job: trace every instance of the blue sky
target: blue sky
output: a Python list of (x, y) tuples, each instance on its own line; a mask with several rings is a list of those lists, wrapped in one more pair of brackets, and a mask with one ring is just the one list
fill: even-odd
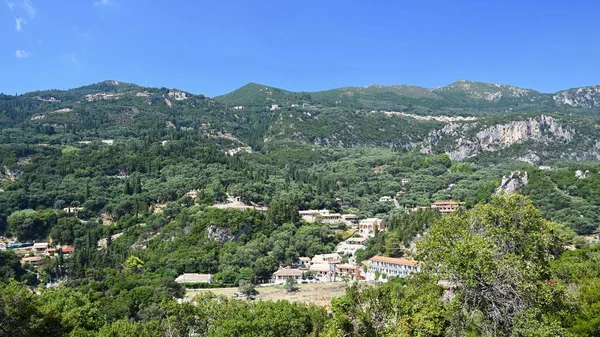
[(461, 79), (510, 84), (550, 92), (573, 87), (600, 84), (600, 1), (584, 0), (568, 2), (551, 0), (451, 1), (305, 0), (301, 1), (103, 0), (0, 0), (0, 79), (0, 92), (15, 93), (51, 88), (66, 89), (109, 79), (114, 79), (149, 86), (164, 86), (212, 96), (226, 93), (251, 81), (297, 91), (313, 91), (346, 86), (362, 86), (372, 84), (413, 84), (428, 87), (442, 86)]

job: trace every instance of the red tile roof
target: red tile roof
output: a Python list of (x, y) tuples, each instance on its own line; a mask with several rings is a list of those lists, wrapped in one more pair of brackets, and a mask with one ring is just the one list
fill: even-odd
[(74, 247), (66, 246), (67, 247), (62, 247), (61, 249), (63, 253), (73, 253), (75, 249)]

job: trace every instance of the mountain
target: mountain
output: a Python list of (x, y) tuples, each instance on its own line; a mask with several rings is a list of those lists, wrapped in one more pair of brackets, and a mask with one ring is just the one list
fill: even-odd
[(254, 83), (250, 83), (230, 93), (213, 99), (176, 89), (143, 87), (133, 84), (110, 80), (73, 89), (37, 91), (17, 96), (0, 95), (0, 134), (6, 141), (29, 143), (72, 143), (106, 139), (123, 139), (152, 136), (162, 141), (184, 137), (195, 137), (230, 152), (249, 147), (255, 151), (277, 149), (279, 145), (289, 142), (329, 147), (379, 146), (437, 154), (446, 153), (454, 160), (466, 160), (491, 153), (504, 157), (535, 163), (549, 159), (568, 158), (578, 160), (595, 160), (600, 158), (600, 136), (594, 127), (600, 107), (600, 86), (569, 89), (552, 95), (512, 86), (460, 80), (444, 87), (432, 89), (409, 85), (347, 87), (317, 92), (294, 92)]
[(272, 104), (279, 104), (294, 103), (301, 100), (301, 94), (255, 83), (249, 83), (230, 93), (220, 96), (215, 97), (215, 100), (224, 104), (231, 106), (269, 106)]
[(257, 84), (251, 83), (228, 94), (216, 97), (215, 100), (229, 106), (239, 106), (254, 107), (275, 104), (286, 106), (307, 104), (316, 106), (341, 107), (356, 109), (377, 109), (392, 110), (425, 114), (475, 115), (480, 116), (536, 111), (542, 112), (561, 111), (574, 108), (600, 112), (600, 86), (594, 87), (577, 88), (552, 94), (541, 93), (534, 90), (521, 88), (509, 85), (459, 80), (447, 86), (431, 89), (410, 85), (394, 85), (390, 86), (374, 85), (363, 87), (350, 87), (314, 92), (293, 92)]
[(554, 100), (557, 105), (562, 106), (577, 108), (596, 109), (600, 108), (600, 85), (598, 86), (593, 86), (577, 88), (561, 91), (555, 94), (553, 97)]

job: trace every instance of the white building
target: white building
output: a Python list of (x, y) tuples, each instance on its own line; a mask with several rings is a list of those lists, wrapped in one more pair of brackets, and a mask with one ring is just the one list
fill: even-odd
[(365, 243), (369, 239), (366, 237), (352, 237), (340, 243), (336, 247), (335, 252), (342, 255), (346, 255), (354, 256), (357, 250), (362, 249), (366, 249)]
[(389, 202), (393, 201), (393, 198), (392, 198), (388, 196), (383, 196), (385, 197), (381, 197), (379, 200), (379, 202)]
[(299, 257), (299, 261), (301, 265), (303, 268), (307, 268), (309, 267), (311, 263), (311, 259), (308, 257)]
[(353, 256), (356, 252), (357, 250), (366, 248), (366, 246), (361, 244), (350, 244), (346, 242), (340, 242), (336, 247), (336, 253), (343, 255), (349, 255)]
[(386, 227), (386, 223), (385, 220), (377, 218), (367, 218), (369, 219), (364, 219), (359, 222), (359, 234), (366, 236), (375, 236), (378, 232), (385, 231)]
[(212, 283), (212, 275), (210, 274), (187, 273), (184, 273), (176, 278), (175, 281), (178, 283)]
[(401, 180), (401, 184), (403, 185), (407, 184), (411, 182), (411, 179), (409, 178), (402, 178)]
[(339, 263), (342, 261), (342, 257), (337, 253), (331, 253), (329, 254), (318, 254), (313, 257), (311, 261), (311, 264), (315, 264), (332, 263)]
[(367, 272), (367, 276), (366, 277), (368, 281), (376, 281), (376, 274), (380, 275), (379, 281), (385, 281), (391, 277), (407, 277), (416, 272), (420, 272), (420, 267), (418, 262), (401, 258), (395, 258), (379, 256), (375, 256), (370, 259), (370, 266)]
[(273, 282), (276, 283), (280, 284), (284, 283), (289, 279), (293, 279), (298, 280), (302, 279), (304, 273), (305, 272), (299, 269), (280, 269), (273, 274)]
[(342, 217), (342, 219), (345, 223), (350, 224), (357, 224), (358, 222), (358, 216), (354, 214), (343, 214)]

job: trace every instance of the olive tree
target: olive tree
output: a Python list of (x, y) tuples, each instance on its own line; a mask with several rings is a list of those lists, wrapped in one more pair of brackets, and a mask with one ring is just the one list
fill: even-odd
[(568, 239), (568, 233), (559, 224), (546, 220), (526, 197), (514, 194), (493, 197), (489, 204), (481, 204), (466, 212), (456, 212), (437, 221), (426, 235), (419, 248), (426, 272), (435, 273), (455, 286), (454, 302), (457, 306), (449, 335), (459, 335), (469, 331), (482, 335), (504, 336), (531, 334), (535, 326), (544, 327), (545, 331), (538, 331), (537, 336), (564, 335), (559, 323), (561, 314), (568, 309), (565, 287), (551, 278), (549, 262), (560, 254)]

